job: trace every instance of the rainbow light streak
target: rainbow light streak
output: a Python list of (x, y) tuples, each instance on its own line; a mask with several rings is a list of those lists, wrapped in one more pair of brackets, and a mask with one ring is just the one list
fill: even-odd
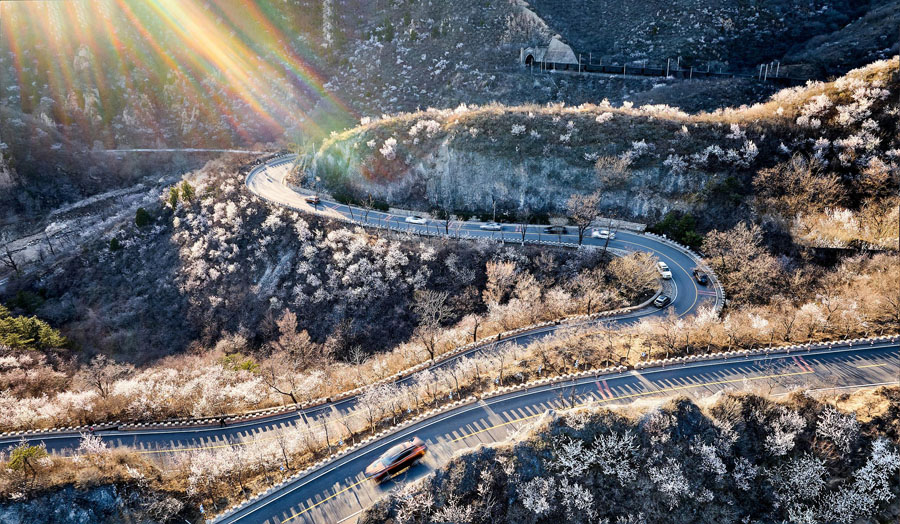
[[(284, 13), (293, 7), (282, 2), (225, 0), (71, 0), (63, 1), (0, 2), (0, 53), (6, 54), (12, 70), (0, 70), (0, 97), (11, 84), (19, 87), (21, 111), (28, 113), (46, 112), (48, 103), (53, 121), (66, 126), (75, 121), (88, 128), (110, 120), (139, 101), (127, 98), (133, 93), (156, 89), (151, 95), (174, 107), (160, 107), (157, 100), (154, 111), (130, 111), (147, 119), (142, 125), (158, 132), (160, 125), (150, 113), (184, 108), (184, 112), (212, 116), (226, 123), (240, 139), (253, 143), (256, 131), (261, 128), (279, 131), (297, 125), (309, 135), (322, 132), (309, 116), (314, 108), (326, 107), (351, 119), (354, 112), (324, 88), (325, 81), (312, 63), (316, 57), (305, 58), (290, 44), (297, 39), (284, 22)], [(74, 107), (87, 114), (87, 99), (98, 105), (88, 122)]]

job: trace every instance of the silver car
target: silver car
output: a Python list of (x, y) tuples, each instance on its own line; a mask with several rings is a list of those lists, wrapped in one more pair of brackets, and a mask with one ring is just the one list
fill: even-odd
[(494, 222), (488, 222), (490, 223), (481, 224), (480, 229), (488, 231), (501, 231), (503, 228), (502, 224)]
[(405, 218), (405, 222), (407, 223), (423, 225), (427, 223), (427, 221), (425, 218), (418, 216), (409, 216)]
[(615, 240), (615, 233), (608, 231), (610, 230), (605, 230), (593, 229), (591, 235), (593, 238), (602, 239)]

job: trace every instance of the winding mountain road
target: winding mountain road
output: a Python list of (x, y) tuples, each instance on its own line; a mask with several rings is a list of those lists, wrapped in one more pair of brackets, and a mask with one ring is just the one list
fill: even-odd
[[(424, 225), (405, 223), (405, 216), (360, 208), (323, 200), (316, 207), (306, 202), (307, 195), (301, 194), (289, 187), (285, 180), (293, 165), (295, 156), (289, 155), (258, 166), (250, 171), (245, 182), (250, 191), (270, 202), (305, 213), (315, 213), (343, 220), (350, 220), (363, 225), (431, 235), (445, 235), (448, 228), (450, 236), (466, 238), (504, 240), (511, 243), (520, 243), (523, 235), (517, 224), (505, 224), (503, 232), (481, 230), (483, 222), (467, 221), (454, 221), (447, 229), (443, 221), (427, 219)], [(699, 286), (692, 277), (691, 271), (698, 264), (685, 251), (656, 237), (621, 230), (616, 232), (616, 238), (608, 242), (609, 249), (621, 251), (641, 251), (651, 253), (670, 267), (673, 278), (668, 282), (673, 300), (670, 306), (678, 317), (696, 312), (700, 307), (720, 305), (723, 299), (714, 287)], [(560, 235), (543, 233), (544, 225), (528, 225), (524, 239), (529, 242), (562, 242), (572, 245), (578, 242), (573, 226), (568, 228), (571, 233)], [(588, 234), (583, 242), (586, 247), (602, 248), (607, 241), (593, 238)], [(644, 309), (641, 316), (667, 314), (654, 307)]]
[[(503, 440), (551, 409), (582, 403), (617, 404), (645, 398), (680, 394), (704, 396), (726, 389), (756, 388), (773, 393), (784, 393), (795, 387), (820, 388), (844, 388), (897, 383), (900, 366), (900, 338), (861, 345), (846, 343), (812, 346), (801, 352), (778, 352), (765, 357), (735, 357), (582, 378), (563, 383), (542, 384), (465, 404), (369, 442), (312, 471), (295, 478), (238, 508), (216, 518), (215, 522), (228, 523), (347, 522), (397, 484), (418, 477), (444, 464), (455, 452), (475, 445)], [(290, 426), (301, 418), (314, 420), (326, 411), (337, 411), (342, 416), (357, 416), (354, 397), (305, 409), (233, 423), (227, 426), (161, 427), (96, 432), (111, 446), (127, 446), (160, 458), (191, 450), (232, 446), (260, 439), (273, 439), (273, 430)], [(287, 187), (284, 180), (294, 160), (284, 156), (252, 169), (245, 182), (251, 191), (264, 199), (302, 212), (327, 214), (339, 218), (418, 233), (443, 234), (445, 225), (432, 220), (423, 225), (408, 224), (391, 214), (363, 210), (325, 201), (314, 207), (301, 195)], [(703, 306), (714, 307), (723, 299), (713, 289), (696, 285), (690, 273), (696, 262), (687, 253), (668, 243), (647, 235), (619, 232), (609, 247), (616, 250), (650, 252), (669, 265), (674, 276), (668, 285), (674, 301), (669, 306), (676, 316), (690, 315)], [(365, 480), (362, 472), (367, 464), (391, 445), (414, 434), (429, 443), (429, 454), (423, 462), (381, 487)], [(51, 451), (65, 453), (78, 446), (79, 432), (24, 435), (31, 442), (43, 441)], [(497, 238), (501, 234), (518, 241), (522, 234), (511, 229), (500, 233), (481, 230), (479, 223), (465, 222), (451, 226), (453, 236)], [(523, 344), (552, 333), (560, 327), (553, 325), (526, 331), (504, 340)], [(651, 306), (618, 316), (602, 318), (602, 322), (632, 322), (644, 316), (666, 314)], [(527, 240), (558, 240), (541, 232), (541, 225), (525, 232)], [(14, 445), (22, 436), (0, 438), (0, 449)], [(451, 358), (455, 359), (490, 346), (486, 343)], [(600, 245), (596, 239), (585, 239), (586, 245)], [(574, 243), (572, 234), (562, 239)], [(445, 365), (447, 360), (435, 362), (435, 366)]]

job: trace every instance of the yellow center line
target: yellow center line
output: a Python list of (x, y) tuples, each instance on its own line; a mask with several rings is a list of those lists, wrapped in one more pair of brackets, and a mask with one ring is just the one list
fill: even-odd
[(292, 515), (286, 519), (282, 520), (280, 524), (283, 524), (300, 516), (318, 506), (359, 485), (368, 480), (368, 478), (363, 478), (363, 479), (329, 496), (299, 512), (294, 512), (292, 509)]
[[(680, 390), (739, 382), (746, 380), (750, 381), (810, 374), (816, 373), (813, 370), (780, 374), (775, 374), (707, 382), (667, 388), (653, 391), (636, 393), (612, 398), (600, 402), (607, 402), (613, 400), (652, 395)], [(292, 515), (280, 523), (284, 524), (306, 513), (316, 507), (365, 482), (368, 478), (362, 479), (342, 489), (314, 504), (298, 512), (292, 511)], [(465, 438), (501, 427), (542, 416), (544, 412), (500, 423), (453, 439), (449, 443), (455, 443)], [(584, 402), (576, 404), (577, 408), (590, 402)]]
[(876, 364), (871, 364), (867, 365), (857, 366), (856, 365), (857, 369), (861, 369), (877, 367), (886, 366), (889, 364), (887, 363), (878, 363)]
[(486, 428), (481, 430), (475, 431), (459, 437), (453, 439), (448, 442), (454, 443), (459, 441), (470, 436), (482, 433), (497, 428), (516, 423), (522, 421), (527, 420), (541, 416), (544, 412), (536, 414), (527, 416), (506, 422), (497, 424)]

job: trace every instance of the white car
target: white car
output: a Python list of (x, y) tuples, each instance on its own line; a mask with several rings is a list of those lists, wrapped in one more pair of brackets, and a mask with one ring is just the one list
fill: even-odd
[(663, 262), (658, 262), (657, 267), (658, 271), (663, 279), (672, 279), (672, 274), (667, 264)]
[(426, 219), (422, 217), (418, 216), (408, 216), (404, 219), (406, 223), (423, 225), (427, 223)]
[(481, 224), (480, 229), (490, 231), (501, 231), (503, 228), (502, 224), (494, 222), (488, 222), (490, 223)]
[(615, 233), (608, 231), (610, 230), (605, 230), (593, 229), (591, 235), (593, 238), (602, 239), (615, 240)]

